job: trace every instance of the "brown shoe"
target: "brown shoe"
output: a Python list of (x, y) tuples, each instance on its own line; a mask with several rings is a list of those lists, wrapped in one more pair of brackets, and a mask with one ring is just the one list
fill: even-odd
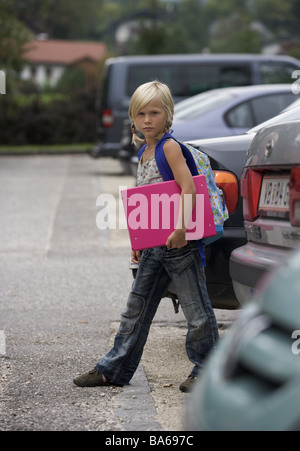
[(193, 390), (195, 383), (197, 379), (197, 376), (190, 375), (179, 387), (182, 392), (190, 392)]
[(107, 378), (103, 379), (103, 375), (94, 368), (94, 369), (85, 374), (82, 375), (78, 377), (73, 380), (74, 384), (78, 386), (79, 387), (86, 387), (105, 386), (121, 386), (112, 382)]

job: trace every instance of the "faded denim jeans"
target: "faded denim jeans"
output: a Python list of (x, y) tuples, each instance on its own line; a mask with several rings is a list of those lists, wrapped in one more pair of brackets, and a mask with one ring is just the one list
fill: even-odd
[(169, 249), (165, 246), (144, 250), (128, 301), (126, 309), (122, 312), (119, 330), (116, 335), (113, 348), (100, 361), (97, 365), (97, 370), (102, 373), (114, 383), (122, 385), (128, 384), (135, 372), (140, 362), (151, 324), (160, 303), (172, 279), (183, 312), (188, 322), (188, 330), (186, 340), (186, 352), (191, 362), (195, 365), (191, 374), (196, 376), (201, 370), (208, 354), (215, 345), (218, 338), (218, 327), (212, 306), (208, 296), (204, 270), (201, 264), (201, 260), (197, 242), (193, 241), (180, 249)]

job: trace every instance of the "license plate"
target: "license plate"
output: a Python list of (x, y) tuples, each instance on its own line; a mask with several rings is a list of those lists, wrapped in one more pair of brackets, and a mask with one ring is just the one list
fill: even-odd
[(290, 178), (287, 176), (281, 176), (277, 177), (271, 176), (265, 176), (263, 179), (260, 197), (259, 206), (259, 210), (265, 211), (284, 212), (289, 211), (289, 184)]

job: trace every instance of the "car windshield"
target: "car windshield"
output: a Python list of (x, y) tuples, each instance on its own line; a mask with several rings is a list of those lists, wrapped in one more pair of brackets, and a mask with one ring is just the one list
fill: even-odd
[(174, 120), (188, 120), (198, 116), (200, 116), (212, 110), (217, 107), (226, 103), (231, 99), (233, 99), (235, 96), (232, 91), (225, 92), (221, 90), (213, 90), (215, 91), (206, 92), (192, 97), (182, 101), (175, 105)]
[(252, 133), (256, 133), (263, 128), (267, 126), (270, 126), (275, 125), (282, 122), (288, 122), (296, 120), (300, 120), (300, 106), (290, 109), (288, 109), (280, 114), (256, 126), (248, 131), (247, 133), (251, 134)]

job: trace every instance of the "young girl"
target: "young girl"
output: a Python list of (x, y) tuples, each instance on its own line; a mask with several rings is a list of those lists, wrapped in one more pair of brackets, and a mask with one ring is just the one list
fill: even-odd
[[(185, 392), (190, 391), (197, 377), (201, 372), (206, 357), (217, 341), (218, 329), (213, 309), (208, 296), (204, 271), (197, 241), (187, 242), (184, 215), (184, 195), (189, 194), (195, 198), (195, 187), (192, 176), (184, 158), (179, 144), (172, 138), (165, 142), (163, 150), (177, 183), (181, 189), (181, 211), (178, 220), (178, 226), (168, 238), (165, 246), (132, 252), (132, 261), (140, 265), (130, 293), (126, 309), (122, 312), (120, 327), (115, 339), (113, 348), (104, 356), (92, 371), (76, 378), (74, 382), (77, 386), (85, 387), (115, 385), (122, 386), (129, 383), (139, 365), (152, 321), (159, 305), (171, 281), (173, 281), (180, 304), (188, 323), (188, 330), (186, 340), (186, 348), (187, 354), (194, 367), (187, 380), (180, 385), (180, 389)], [(144, 135), (147, 146), (138, 167), (137, 178), (138, 185), (162, 182), (163, 179), (158, 169), (155, 158), (155, 145), (171, 128), (174, 110), (174, 104), (169, 88), (157, 80), (140, 86), (133, 94), (129, 109), (129, 116), (132, 122), (133, 142), (137, 142), (136, 129)]]

